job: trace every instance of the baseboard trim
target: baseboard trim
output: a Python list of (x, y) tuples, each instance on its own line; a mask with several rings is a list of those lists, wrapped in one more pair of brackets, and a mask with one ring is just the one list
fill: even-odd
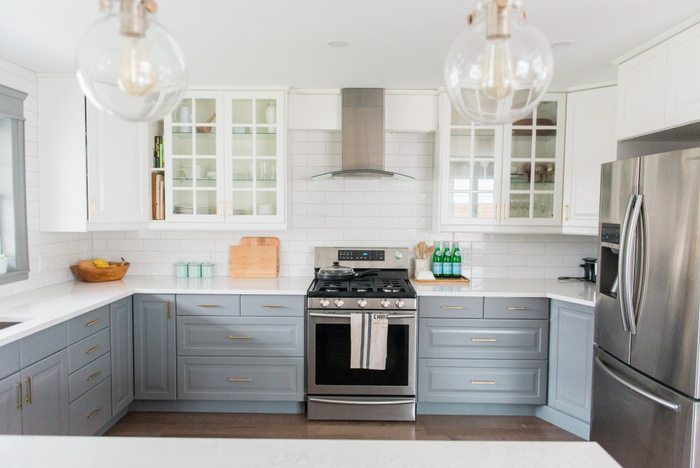
[(97, 436), (102, 436), (130, 411), (128, 407), (121, 410), (118, 414), (113, 417), (99, 430), (93, 435)]
[(578, 419), (561, 412), (548, 406), (541, 406), (536, 409), (535, 415), (540, 418), (585, 440), (590, 440), (590, 425)]
[(503, 404), (476, 404), (454, 403), (424, 403), (418, 402), (417, 407), (417, 414), (434, 415), (482, 415), (486, 416), (490, 415), (507, 416), (534, 416), (537, 407), (533, 405)]
[(305, 404), (301, 402), (266, 402), (244, 401), (157, 401), (139, 400), (131, 403), (128, 411), (160, 412), (199, 412), (210, 413), (214, 412), (221, 413), (268, 413), (301, 414), (305, 413)]

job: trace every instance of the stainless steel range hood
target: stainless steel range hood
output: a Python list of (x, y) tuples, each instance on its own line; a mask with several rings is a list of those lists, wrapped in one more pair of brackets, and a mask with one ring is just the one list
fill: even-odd
[(406, 179), (415, 179), (410, 176), (385, 170), (384, 156), (385, 142), (384, 88), (347, 88), (341, 90), (342, 106), (342, 166), (341, 170), (328, 172), (312, 176), (312, 179), (325, 178), (373, 178), (398, 177)]

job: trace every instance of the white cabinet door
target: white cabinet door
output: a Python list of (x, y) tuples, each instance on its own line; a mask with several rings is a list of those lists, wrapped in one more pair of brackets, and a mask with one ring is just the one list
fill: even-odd
[(664, 127), (664, 110), (666, 103), (666, 79), (668, 52), (668, 43), (663, 43), (651, 49), (620, 65), (618, 71), (617, 139), (621, 140), (659, 130)]
[(563, 233), (595, 235), (598, 229), (599, 195), (600, 183), (600, 168), (602, 164), (616, 159), (617, 145), (615, 134), (616, 86), (607, 87), (569, 93), (567, 97), (566, 134), (564, 169), (564, 200)]
[(293, 130), (341, 130), (341, 97), (339, 92), (329, 92), (325, 93), (298, 93), (290, 94), (288, 98), (289, 105), (288, 116), (288, 129)]
[(433, 92), (428, 92), (424, 93), (416, 92), (395, 92), (387, 91), (385, 94), (385, 131), (408, 132), (432, 132), (437, 130), (437, 95)]
[(108, 115), (88, 103), (86, 124), (87, 128), (88, 205), (88, 231), (135, 228), (148, 222), (148, 184), (146, 179), (148, 163), (148, 143), (146, 139), (146, 124), (129, 122)]
[(668, 69), (666, 85), (666, 102), (664, 126), (668, 128), (700, 120), (700, 59), (700, 23), (668, 40)]

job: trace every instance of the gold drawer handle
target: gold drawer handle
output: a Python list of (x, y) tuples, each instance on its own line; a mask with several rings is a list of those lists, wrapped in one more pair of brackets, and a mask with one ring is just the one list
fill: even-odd
[(86, 327), (91, 327), (96, 325), (100, 323), (101, 323), (101, 319), (95, 319), (90, 321), (85, 324)]
[(23, 409), (23, 388), (21, 380), (17, 385), (17, 403), (16, 407), (19, 411)]
[(247, 340), (252, 339), (252, 336), (248, 336), (246, 335), (244, 336), (231, 335), (227, 336), (227, 339), (232, 340)]
[(508, 306), (506, 309), (510, 311), (525, 311), (530, 309), (528, 307), (520, 306)]
[(27, 384), (26, 400), (24, 401), (30, 405), (34, 404), (33, 403), (33, 394), (32, 377), (30, 376), (25, 379)]
[(221, 305), (217, 304), (198, 304), (197, 307), (206, 308), (217, 308), (222, 307)]
[(97, 415), (102, 409), (102, 407), (97, 407), (89, 413), (86, 417), (87, 419), (91, 419)]
[(226, 379), (228, 380), (226, 381), (234, 383), (243, 382), (251, 382), (254, 380), (250, 377), (230, 377)]
[(440, 308), (442, 309), (457, 310), (461, 310), (465, 308), (462, 306), (455, 306), (445, 305), (441, 305)]
[(474, 342), (497, 342), (497, 339), (495, 338), (480, 338), (476, 337), (478, 338), (471, 338), (471, 341)]
[(267, 308), (284, 308), (284, 306), (280, 304), (263, 304), (262, 307)]
[(473, 385), (495, 385), (497, 381), (493, 380), (470, 380), (470, 384)]
[(92, 381), (100, 375), (102, 374), (102, 371), (97, 371), (86, 378), (86, 381), (90, 382), (91, 381)]
[(101, 349), (101, 345), (97, 345), (91, 348), (86, 351), (86, 354), (91, 354)]

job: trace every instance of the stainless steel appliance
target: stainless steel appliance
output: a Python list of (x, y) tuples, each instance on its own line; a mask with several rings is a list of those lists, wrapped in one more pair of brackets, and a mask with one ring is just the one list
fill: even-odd
[[(307, 418), (312, 419), (370, 420), (415, 420), (416, 332), (416, 293), (408, 278), (408, 248), (331, 248), (315, 248), (315, 272), (337, 262), (358, 272), (347, 280), (315, 278), (308, 290), (308, 312), (307, 357), (308, 385)], [(386, 314), (388, 319), (386, 370), (351, 369), (350, 313)]]
[(624, 467), (667, 466), (680, 467), (699, 466), (700, 408), (700, 148), (608, 163), (602, 166), (600, 218), (599, 264), (595, 324), (595, 348), (591, 439), (598, 442)]

